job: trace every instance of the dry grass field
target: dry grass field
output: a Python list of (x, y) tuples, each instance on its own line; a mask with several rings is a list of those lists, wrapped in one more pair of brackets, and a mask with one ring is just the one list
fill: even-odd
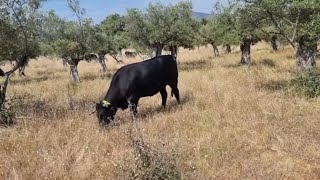
[[(320, 99), (312, 99), (296, 96), (290, 89), (289, 83), (295, 73), (294, 52), (289, 48), (285, 48), (274, 54), (265, 44), (259, 44), (253, 47), (253, 65), (249, 67), (239, 66), (240, 56), (239, 52), (217, 58), (212, 57), (210, 47), (191, 50), (181, 50), (179, 56), (179, 86), (182, 102), (179, 106), (174, 98), (169, 97), (167, 110), (160, 110), (161, 98), (159, 94), (153, 97), (140, 99), (138, 123), (145, 141), (152, 149), (166, 156), (175, 163), (175, 169), (183, 179), (320, 179)], [(42, 58), (30, 62), (26, 70), (27, 77), (13, 76), (9, 91), (9, 97), (17, 97), (22, 104), (20, 108), (23, 114), (19, 115), (14, 126), (0, 128), (0, 179), (127, 179), (135, 158), (128, 134), (130, 116), (128, 110), (117, 112), (115, 125), (105, 130), (100, 129), (95, 115), (90, 115), (94, 108), (94, 103), (102, 99), (106, 93), (112, 75), (119, 66), (110, 57), (108, 61), (109, 74), (104, 75), (100, 73), (98, 63), (81, 62), (79, 68), (81, 84), (73, 84), (70, 80), (69, 71), (63, 67), (61, 61)], [(140, 59), (124, 59), (124, 63), (131, 63)]]

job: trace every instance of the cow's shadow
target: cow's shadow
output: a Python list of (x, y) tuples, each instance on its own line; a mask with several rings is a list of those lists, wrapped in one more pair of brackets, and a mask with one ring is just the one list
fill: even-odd
[(186, 62), (182, 62), (178, 64), (178, 67), (179, 71), (186, 71), (199, 70), (203, 69), (210, 68), (210, 61), (202, 60), (200, 61), (196, 61)]
[[(167, 113), (173, 113), (182, 109), (184, 105), (193, 100), (193, 97), (189, 95), (181, 96), (181, 100), (179, 105), (175, 98), (172, 98), (170, 101), (168, 97), (168, 99), (166, 108), (164, 110), (161, 106), (161, 102), (160, 101), (159, 106), (146, 107), (142, 107), (138, 108), (137, 120), (141, 122), (142, 121), (146, 121), (154, 116), (158, 114)], [(120, 126), (128, 123), (132, 120), (131, 113), (127, 108), (125, 111), (124, 109), (124, 113), (121, 113), (120, 117), (116, 117), (115, 121), (108, 125), (109, 127)]]
[(155, 107), (145, 107), (138, 109), (138, 119), (144, 119), (152, 117), (157, 114), (162, 113), (173, 113), (182, 109), (185, 104), (193, 100), (194, 97), (190, 94), (186, 94), (180, 97), (180, 103), (177, 102), (175, 98), (168, 98), (167, 104), (165, 109), (163, 108), (162, 107), (160, 102), (159, 101), (159, 105)]

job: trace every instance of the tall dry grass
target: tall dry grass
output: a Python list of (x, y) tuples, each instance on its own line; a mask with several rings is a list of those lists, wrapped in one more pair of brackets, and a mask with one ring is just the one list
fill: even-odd
[[(182, 98), (182, 105), (177, 105), (175, 99), (170, 97), (168, 101), (168, 108), (165, 112), (160, 109), (161, 100), (160, 95), (140, 100), (138, 124), (141, 129), (144, 140), (155, 150), (174, 158), (182, 179), (320, 179), (320, 99), (309, 99), (296, 96), (290, 92), (289, 82), (295, 72), (295, 65), (293, 51), (285, 48), (274, 54), (265, 44), (258, 44), (253, 51), (254, 64), (250, 67), (237, 66), (240, 59), (239, 52), (213, 59), (210, 47), (191, 50), (181, 50), (179, 56), (179, 87)], [(0, 129), (0, 179), (126, 179), (135, 157), (128, 134), (130, 118), (128, 111), (119, 111), (114, 126), (105, 130), (99, 130), (96, 117), (90, 114), (94, 109), (93, 101), (102, 100), (107, 90), (111, 76), (119, 66), (109, 58), (108, 65), (110, 73), (103, 76), (99, 71), (99, 64), (81, 62), (79, 69), (81, 84), (73, 84), (70, 80), (68, 69), (64, 69), (61, 62), (43, 58), (31, 61), (26, 71), (27, 77), (13, 77), (9, 89), (9, 96), (21, 96), (28, 106), (24, 107), (24, 114), (18, 117), (16, 124), (11, 127)], [(139, 58), (129, 60), (125, 59), (125, 63), (137, 62)]]

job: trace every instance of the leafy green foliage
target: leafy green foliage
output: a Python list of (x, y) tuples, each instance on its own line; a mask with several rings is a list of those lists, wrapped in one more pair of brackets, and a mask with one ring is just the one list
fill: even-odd
[(307, 35), (310, 37), (318, 39), (319, 37), (319, 28), (320, 0), (288, 0), (251, 0), (253, 1), (240, 0), (244, 3), (241, 9), (244, 13), (247, 20), (247, 27), (252, 26), (258, 29), (262, 30), (261, 26), (262, 27), (273, 27), (268, 29), (263, 33), (272, 34), (278, 34), (282, 36), (295, 48), (294, 42), (297, 41), (298, 37)]
[(128, 14), (126, 18), (126, 30), (127, 34), (131, 41), (134, 48), (141, 50), (142, 49), (152, 49), (156, 48), (161, 51), (165, 46), (173, 45), (178, 46), (188, 47), (192, 47), (199, 25), (199, 23), (192, 19), (192, 4), (189, 2), (181, 2), (174, 6), (165, 6), (159, 3), (149, 5), (145, 13), (137, 9), (129, 9)]
[(174, 19), (170, 21), (174, 22), (170, 27), (170, 33), (172, 38), (170, 42), (169, 41), (169, 45), (175, 45), (179, 47), (190, 48), (192, 48), (194, 44), (194, 39), (196, 39), (200, 26), (199, 22), (193, 19), (192, 14), (192, 3), (181, 2), (174, 6), (172, 8), (170, 17)]
[(115, 55), (116, 54), (123, 49), (127, 48), (128, 46), (128, 42), (127, 37), (125, 31), (125, 17), (118, 14), (113, 14), (109, 16), (103, 21), (101, 23), (96, 29), (97, 34), (96, 35), (97, 48), (98, 48), (100, 52), (103, 51), (107, 53)]
[(0, 61), (15, 61), (21, 57), (25, 55), (29, 58), (34, 58), (40, 54), (39, 47), (37, 39), (38, 31), (41, 24), (41, 13), (38, 12), (39, 7), (42, 1), (42, 0), (25, 1), (21, 0), (2, 0), (0, 3)]
[(16, 95), (10, 98), (9, 97), (7, 101), (6, 99), (6, 105), (5, 109), (0, 111), (0, 126), (9, 126), (14, 124), (17, 117), (23, 115), (24, 115), (27, 106), (27, 102), (30, 98), (30, 95), (28, 94), (25, 94), (21, 95)]
[(150, 46), (152, 46), (148, 36), (149, 30), (146, 25), (145, 18), (144, 20), (144, 15), (141, 10), (135, 9), (128, 9), (128, 14), (126, 17), (126, 24), (125, 28), (128, 36), (132, 45), (136, 50), (141, 51), (151, 48), (153, 48)]
[(314, 70), (309, 70), (307, 71), (303, 71), (298, 73), (295, 78), (291, 81), (291, 85), (292, 85), (294, 91), (300, 95), (303, 95), (310, 98), (314, 98), (320, 96), (320, 73)]
[[(7, 103), (6, 98), (7, 90), (10, 78), (13, 73), (20, 68), (26, 65), (29, 58), (33, 58), (37, 57), (40, 53), (38, 39), (39, 30), (41, 25), (41, 20), (42, 16), (38, 11), (42, 0), (34, 0), (30, 1), (18, 0), (1, 0), (0, 5), (0, 62), (13, 61), (17, 62), (15, 66), (10, 70), (5, 73), (5, 79), (4, 83), (0, 85), (0, 119), (4, 120), (9, 123), (11, 120), (12, 116), (9, 109), (6, 108), (5, 104)], [(2, 71), (2, 75), (4, 74)]]
[(96, 46), (95, 35), (96, 32), (93, 26), (93, 21), (90, 19), (84, 19), (83, 17), (85, 12), (79, 5), (79, 1), (75, 0), (68, 0), (69, 7), (73, 11), (77, 18), (77, 21), (67, 21), (63, 19), (56, 15), (54, 11), (49, 12), (44, 19), (43, 25), (41, 33), (41, 40), (46, 43), (42, 43), (41, 46), (42, 54), (47, 55), (54, 55), (62, 58), (68, 61), (69, 64), (78, 65), (79, 61), (84, 60), (84, 56), (88, 53), (90, 53), (95, 50)]
[(261, 14), (259, 9), (257, 9), (251, 4), (247, 4), (243, 6), (238, 6), (235, 13), (236, 19), (236, 28), (238, 32), (240, 40), (246, 39), (255, 42), (259, 40), (263, 37), (263, 29), (267, 26), (264, 23), (263, 19), (265, 16)]
[(207, 23), (202, 26), (200, 30), (200, 34), (202, 38), (202, 44), (211, 44), (216, 46), (219, 45), (223, 44), (225, 45), (229, 44), (230, 45), (239, 44), (239, 39), (238, 30), (236, 27), (236, 20), (234, 12), (234, 5), (230, 5), (226, 7), (216, 4), (216, 11), (207, 21)]

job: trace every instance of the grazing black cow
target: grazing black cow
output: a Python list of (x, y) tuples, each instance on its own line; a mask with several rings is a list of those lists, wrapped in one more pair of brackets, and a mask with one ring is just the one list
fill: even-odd
[(126, 50), (125, 55), (127, 58), (132, 58), (136, 57), (137, 53), (135, 52), (131, 52), (127, 51)]
[(160, 92), (162, 99), (162, 106), (165, 107), (167, 98), (166, 85), (170, 86), (172, 90), (171, 95), (175, 95), (176, 98), (179, 104), (180, 102), (179, 91), (177, 86), (178, 84), (178, 76), (177, 63), (171, 55), (166, 55), (153, 58), (142, 62), (131, 64), (124, 66), (117, 71), (112, 78), (110, 86), (108, 91), (103, 101), (96, 104), (96, 114), (98, 118), (100, 125), (104, 126), (114, 119), (114, 117), (119, 107), (123, 110), (129, 107), (134, 113), (136, 116), (138, 102), (141, 97), (152, 96)]

